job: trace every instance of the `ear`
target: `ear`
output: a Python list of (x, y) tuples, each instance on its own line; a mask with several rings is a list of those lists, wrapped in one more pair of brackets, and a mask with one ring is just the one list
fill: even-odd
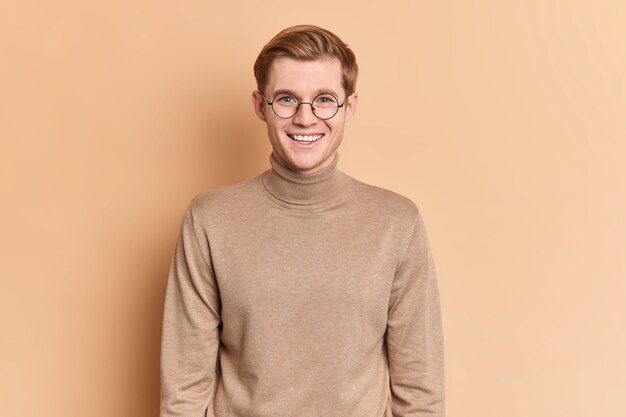
[(356, 112), (356, 108), (358, 101), (358, 95), (355, 91), (353, 94), (349, 96), (347, 100), (345, 105), (346, 107), (344, 120), (346, 121), (350, 120), (355, 113)]
[(265, 112), (267, 107), (264, 99), (259, 92), (255, 90), (252, 93), (252, 102), (254, 110), (258, 118), (266, 123), (266, 116)]

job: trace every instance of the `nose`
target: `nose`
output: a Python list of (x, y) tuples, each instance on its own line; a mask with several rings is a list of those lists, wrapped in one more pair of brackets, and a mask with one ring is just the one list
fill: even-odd
[(312, 105), (310, 103), (306, 103), (302, 102), (299, 107), (296, 114), (293, 119), (294, 124), (302, 126), (309, 126), (315, 124), (318, 120), (313, 111)]

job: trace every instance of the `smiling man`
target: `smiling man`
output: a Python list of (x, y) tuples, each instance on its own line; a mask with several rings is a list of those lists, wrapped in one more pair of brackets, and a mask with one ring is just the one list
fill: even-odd
[[(301, 174), (311, 174), (331, 164), (343, 137), (344, 123), (352, 117), (356, 108), (357, 94), (353, 91), (355, 80), (351, 80), (350, 90), (343, 86), (342, 77), (342, 62), (336, 57), (319, 57), (318, 59), (305, 61), (279, 55), (271, 61), (264, 55), (256, 67), (257, 74), (267, 71), (265, 87), (259, 86), (260, 91), (253, 92), (253, 103), (257, 116), (267, 124), (268, 135), (276, 160), (290, 169)], [(263, 94), (264, 90), (270, 92), (271, 101)], [(356, 78), (356, 66), (352, 77)], [(268, 70), (267, 61), (271, 64)], [(343, 114), (337, 115), (340, 109)], [(308, 102), (302, 98), (308, 97)]]
[(164, 310), (161, 364), (161, 417), (444, 417), (444, 360), (443, 335), (436, 272), (421, 212), (411, 200), (394, 192), (358, 181), (337, 168), (345, 123), (354, 115), (358, 97), (356, 93), (357, 64), (352, 50), (334, 34), (317, 26), (303, 25), (284, 29), (261, 50), (254, 67), (258, 90), (251, 93), (255, 113), (265, 123), (272, 148), (269, 169), (251, 179), (194, 196), (184, 217), (169, 274)]

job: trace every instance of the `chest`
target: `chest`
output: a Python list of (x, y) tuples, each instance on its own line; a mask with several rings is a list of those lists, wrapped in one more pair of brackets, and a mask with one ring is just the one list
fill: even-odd
[(279, 218), (260, 218), (241, 223), (239, 227), (212, 235), (211, 250), (213, 264), (220, 291), (223, 318), (227, 321), (259, 323), (265, 322), (278, 323), (310, 322), (332, 320), (335, 326), (348, 328), (357, 320), (370, 323), (384, 331), (390, 290), (398, 256), (398, 245), (392, 228), (380, 221), (363, 222), (356, 223), (345, 217), (320, 220), (302, 216)]

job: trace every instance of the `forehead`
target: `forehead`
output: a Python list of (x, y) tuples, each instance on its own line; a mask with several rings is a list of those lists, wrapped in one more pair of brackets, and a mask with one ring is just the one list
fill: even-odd
[(303, 95), (308, 94), (313, 94), (321, 90), (332, 90), (339, 94), (343, 93), (342, 82), (342, 70), (340, 61), (336, 58), (307, 61), (296, 60), (291, 58), (282, 57), (274, 60), (270, 69), (267, 87), (267, 91), (271, 94), (279, 90), (289, 90)]

